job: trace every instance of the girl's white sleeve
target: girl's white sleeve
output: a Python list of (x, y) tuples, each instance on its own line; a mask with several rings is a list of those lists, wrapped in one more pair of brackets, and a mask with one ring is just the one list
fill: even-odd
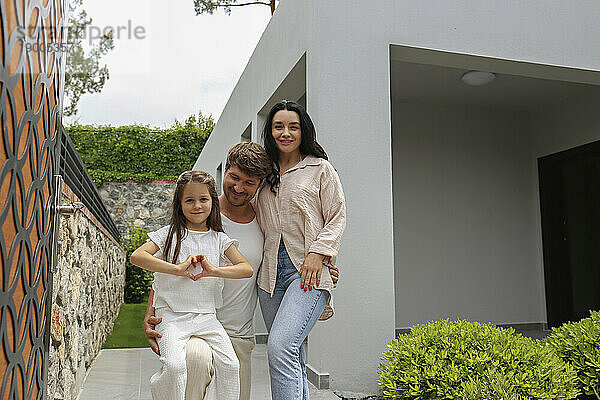
[(149, 240), (153, 242), (159, 247), (161, 255), (163, 253), (168, 233), (169, 227), (170, 226), (165, 226), (155, 231), (151, 232), (148, 233)]
[(219, 252), (220, 258), (223, 259), (227, 259), (225, 252), (232, 244), (238, 247), (239, 243), (236, 239), (232, 239), (224, 233), (222, 232), (218, 232)]

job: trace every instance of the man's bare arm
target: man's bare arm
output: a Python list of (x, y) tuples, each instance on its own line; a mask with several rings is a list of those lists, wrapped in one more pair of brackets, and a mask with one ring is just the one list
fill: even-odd
[(149, 294), (147, 309), (143, 322), (143, 326), (144, 332), (152, 350), (158, 355), (160, 355), (160, 352), (156, 338), (160, 338), (162, 336), (158, 331), (154, 330), (156, 325), (160, 323), (163, 319), (155, 317), (155, 309), (152, 305), (153, 303), (154, 291), (152, 288)]

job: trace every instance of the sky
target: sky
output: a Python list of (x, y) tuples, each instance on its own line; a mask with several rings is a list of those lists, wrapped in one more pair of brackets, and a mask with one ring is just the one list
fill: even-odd
[(155, 0), (84, 0), (83, 7), (93, 20), (92, 27), (86, 33), (85, 41), (90, 42), (97, 31), (112, 27), (114, 38), (115, 48), (101, 60), (108, 66), (110, 77), (100, 94), (83, 94), (78, 106), (79, 112), (76, 116), (65, 118), (66, 125), (76, 121), (82, 124), (109, 125), (116, 126), (134, 124), (141, 124), (164, 128), (172, 125), (175, 119), (182, 121), (201, 110), (204, 115), (211, 115), (217, 120), (251, 55), (271, 16), (269, 6), (253, 6), (234, 8), (229, 16), (220, 10), (211, 15), (196, 16), (193, 6), (193, 0), (176, 0), (167, 2)]

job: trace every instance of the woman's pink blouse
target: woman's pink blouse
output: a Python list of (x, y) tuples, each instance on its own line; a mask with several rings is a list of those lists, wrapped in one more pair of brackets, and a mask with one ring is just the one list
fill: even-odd
[[(255, 207), (258, 221), (265, 236), (263, 258), (257, 281), (260, 288), (272, 294), (275, 286), (277, 274), (277, 257), (280, 240), (282, 238), (293, 265), (299, 270), (309, 252), (330, 256), (334, 259), (337, 255), (346, 223), (346, 211), (345, 200), (340, 180), (336, 171), (328, 161), (320, 158), (309, 156), (281, 175), (280, 185), (275, 195), (268, 184), (263, 185), (256, 197)], [(323, 267), (320, 288), (331, 292), (333, 284), (327, 267)]]

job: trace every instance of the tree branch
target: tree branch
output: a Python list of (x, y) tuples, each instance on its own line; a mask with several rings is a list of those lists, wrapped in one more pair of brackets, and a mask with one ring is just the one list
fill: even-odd
[(261, 2), (257, 1), (258, 2), (245, 3), (237, 4), (239, 3), (227, 4), (217, 4), (216, 7), (231, 7), (240, 6), (257, 5), (265, 5), (269, 6), (272, 4), (270, 3)]

